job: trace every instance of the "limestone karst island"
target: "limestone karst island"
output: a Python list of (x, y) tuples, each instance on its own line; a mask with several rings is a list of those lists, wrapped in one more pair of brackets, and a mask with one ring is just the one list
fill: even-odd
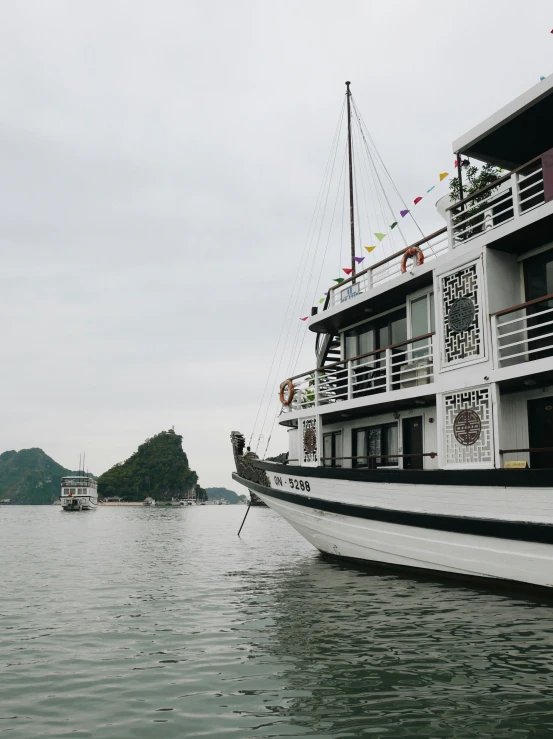
[[(188, 458), (182, 447), (182, 437), (172, 429), (157, 434), (145, 440), (128, 459), (115, 465), (98, 476), (88, 474), (97, 481), (98, 500), (101, 505), (105, 501), (141, 504), (145, 501), (154, 501), (158, 506), (185, 502), (234, 504), (247, 501), (245, 497), (225, 488), (202, 488), (196, 472), (190, 467)], [(16, 451), (6, 451), (0, 455), (0, 504), (49, 505), (58, 503), (60, 499), (60, 486), (62, 478), (70, 479), (72, 475), (79, 475), (78, 471), (69, 469), (58, 463), (38, 447)]]

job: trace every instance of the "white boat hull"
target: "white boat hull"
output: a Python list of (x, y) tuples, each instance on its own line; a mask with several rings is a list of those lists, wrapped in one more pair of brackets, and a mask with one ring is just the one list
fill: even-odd
[[(550, 537), (553, 524), (553, 490), (538, 488), (508, 490), (496, 487), (435, 486), (433, 490), (423, 489), (418, 485), (401, 485), (290, 476), (279, 476), (283, 484), (280, 490), (275, 484), (275, 474), (269, 472), (271, 489), (237, 480), (252, 487), (260, 498), (280, 515), (317, 549), (329, 555), (395, 567), (442, 572), (457, 576), (511, 581), (549, 588), (553, 587), (553, 544), (542, 540)], [(297, 480), (309, 481), (309, 491), (289, 493), (283, 487)], [(417, 525), (398, 523), (393, 519), (414, 521)], [(523, 516), (517, 511), (522, 505), (527, 513)], [(427, 519), (429, 526), (419, 525)]]
[(73, 511), (92, 510), (96, 510), (98, 506), (98, 499), (93, 497), (77, 497), (67, 498), (63, 497), (61, 503), (63, 511)]

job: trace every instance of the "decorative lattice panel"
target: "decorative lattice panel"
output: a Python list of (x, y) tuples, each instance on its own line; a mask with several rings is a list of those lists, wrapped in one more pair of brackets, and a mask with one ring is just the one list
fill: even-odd
[(445, 461), (446, 465), (491, 463), (493, 459), (492, 428), (490, 405), (489, 388), (478, 388), (444, 396), (444, 413)]
[(317, 463), (317, 418), (302, 419), (303, 460), (303, 463)]
[(444, 325), (444, 360), (446, 365), (451, 363), (478, 356), (481, 352), (482, 336), (477, 265), (472, 264), (442, 278), (442, 293)]

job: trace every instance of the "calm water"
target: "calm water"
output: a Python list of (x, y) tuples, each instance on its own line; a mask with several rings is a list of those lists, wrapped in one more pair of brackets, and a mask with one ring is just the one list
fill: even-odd
[(553, 605), (461, 586), (365, 572), (325, 562), (291, 529), (267, 509), (252, 509), (240, 540), (235, 535), (246, 508), (241, 506), (179, 509), (106, 508), (90, 513), (63, 514), (58, 507), (0, 507), (0, 734), (13, 739), (74, 736), (101, 739), (197, 737), (460, 737), (548, 737), (553, 729)]

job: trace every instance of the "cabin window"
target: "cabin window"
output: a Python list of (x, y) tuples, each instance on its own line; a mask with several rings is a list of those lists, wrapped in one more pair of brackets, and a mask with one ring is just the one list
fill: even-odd
[(345, 332), (345, 358), (347, 359), (374, 351), (406, 340), (407, 334), (406, 309), (402, 308), (373, 321), (361, 325)]
[(390, 423), (353, 430), (353, 467), (381, 467), (398, 466), (398, 456), (389, 456), (398, 454), (398, 431), (396, 423)]
[(342, 431), (337, 431), (323, 434), (323, 466), (330, 467), (342, 467)]
[(71, 489), (68, 491), (72, 494), (75, 494), (76, 490), (75, 489)]
[[(410, 301), (410, 337), (415, 338), (435, 331), (434, 306), (434, 297), (433, 293), (429, 293), (415, 298)], [(412, 355), (413, 359), (426, 359), (430, 356), (427, 348), (430, 342), (429, 338), (412, 343)]]

